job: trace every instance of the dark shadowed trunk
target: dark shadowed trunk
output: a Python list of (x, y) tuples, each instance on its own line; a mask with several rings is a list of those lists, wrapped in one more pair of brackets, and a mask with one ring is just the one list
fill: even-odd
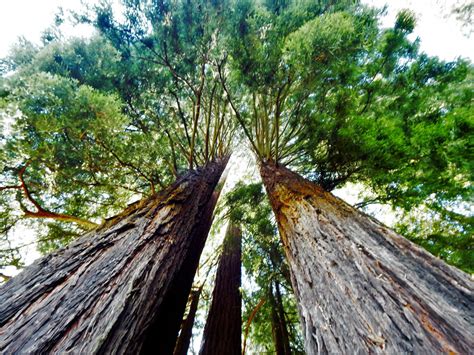
[(126, 353), (151, 352), (162, 354), (172, 354), (198, 262), (210, 227), (217, 196), (215, 188), (228, 160), (224, 159), (187, 174), (167, 189), (155, 196), (134, 205), (99, 229), (89, 233), (66, 248), (40, 259), (3, 286), (0, 292), (0, 353), (64, 353), (69, 351), (86, 354), (101, 353)]
[(181, 329), (174, 351), (173, 355), (187, 355), (192, 335), (192, 331), (197, 310), (202, 289), (202, 288), (196, 289), (191, 291), (190, 298), (190, 302), (189, 311), (187, 315), (182, 324)]
[(288, 331), (287, 324), (280, 291), (278, 282), (274, 281), (270, 287), (269, 293), (269, 297), (271, 309), (272, 331), (273, 338), (275, 346), (275, 350), (277, 355), (291, 355), (291, 350)]
[(212, 296), (212, 302), (209, 311), (203, 335), (203, 340), (200, 352), (201, 355), (241, 355), (241, 296), (240, 292), (241, 280), (241, 229), (230, 223), (226, 233), (216, 275), (215, 284)]
[(261, 174), (277, 219), (291, 273), (293, 288), (297, 298), (307, 353), (359, 353), (386, 352), (391, 354), (410, 353), (470, 353), (474, 347), (474, 308), (473, 283), (468, 275), (448, 265), (370, 217), (360, 212), (321, 188), (284, 168), (263, 164), (261, 168)]

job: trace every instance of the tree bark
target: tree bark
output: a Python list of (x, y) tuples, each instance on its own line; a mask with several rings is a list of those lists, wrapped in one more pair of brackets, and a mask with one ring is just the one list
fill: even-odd
[(161, 193), (130, 207), (119, 216), (108, 222), (102, 227), (85, 235), (66, 248), (38, 260), (2, 287), (0, 297), (0, 353), (60, 353), (69, 352), (89, 354), (100, 353), (125, 353), (152, 352), (163, 354), (172, 354), (198, 262), (211, 224), (213, 211), (218, 195), (214, 190), (228, 159), (224, 159), (187, 174)]
[(474, 308), (473, 283), (468, 275), (448, 265), (370, 217), (355, 209), (313, 183), (282, 167), (262, 163), (261, 174), (277, 219), (280, 233), (291, 272), (292, 283), (297, 299), (305, 340), (305, 347), (308, 354), (329, 353), (455, 353), (468, 354), (474, 349)]
[(274, 281), (270, 286), (269, 293), (269, 297), (271, 308), (272, 329), (272, 333), (275, 346), (275, 350), (277, 355), (291, 355), (291, 349), (290, 345), (288, 329), (283, 306), (281, 294), (279, 288), (278, 282)]
[(192, 335), (192, 331), (197, 310), (202, 288), (191, 291), (190, 300), (190, 304), (189, 311), (185, 319), (182, 324), (180, 333), (174, 350), (173, 355), (187, 355)]
[(241, 280), (241, 232), (240, 228), (230, 223), (225, 236), (223, 247), (223, 251), (219, 261), (212, 298), (212, 301), (206, 322), (200, 353), (202, 355), (241, 355), (241, 334), (242, 330), (241, 309), (241, 296), (240, 292)]

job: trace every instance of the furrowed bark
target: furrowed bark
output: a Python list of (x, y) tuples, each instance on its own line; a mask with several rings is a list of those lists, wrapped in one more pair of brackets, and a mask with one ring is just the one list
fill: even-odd
[(212, 302), (208, 315), (203, 335), (203, 339), (200, 352), (201, 355), (241, 355), (241, 295), (239, 289), (241, 285), (241, 229), (230, 223), (225, 237), (223, 251), (219, 261), (212, 298)]
[(191, 291), (190, 300), (190, 304), (189, 311), (185, 319), (182, 324), (180, 333), (173, 353), (175, 355), (187, 355), (192, 335), (192, 331), (196, 314), (201, 293), (203, 287)]
[(278, 224), (291, 272), (292, 283), (297, 299), (305, 340), (305, 347), (308, 354), (330, 353), (451, 353), (468, 354), (474, 349), (474, 308), (473, 283), (468, 275), (448, 265), (370, 217), (360, 212), (321, 188), (285, 168), (263, 163), (261, 167), (261, 172)]
[(196, 171), (190, 172), (164, 191), (131, 207), (96, 231), (90, 232), (64, 249), (40, 259), (4, 285), (0, 292), (0, 353), (59, 353), (70, 352), (87, 354), (102, 353), (134, 353), (152, 351), (162, 354), (172, 353), (199, 258), (210, 227), (216, 199), (215, 188), (228, 159), (222, 159)]

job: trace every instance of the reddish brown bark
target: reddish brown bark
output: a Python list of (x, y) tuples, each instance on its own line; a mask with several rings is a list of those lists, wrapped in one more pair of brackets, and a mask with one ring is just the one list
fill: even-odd
[(474, 347), (474, 311), (473, 282), (468, 275), (448, 265), (370, 217), (355, 209), (318, 186), (284, 168), (263, 164), (260, 170), (277, 220), (291, 272), (292, 283), (297, 299), (305, 340), (305, 347), (308, 354), (327, 353), (362, 353), (385, 352), (392, 354), (407, 353), (470, 353)]
[(173, 354), (176, 355), (187, 355), (192, 335), (192, 331), (196, 314), (201, 293), (203, 287), (191, 291), (190, 298), (190, 302), (189, 311), (185, 319), (182, 324), (180, 332)]
[(241, 296), (240, 292), (241, 278), (241, 233), (240, 228), (230, 223), (224, 241), (222, 254), (219, 261), (212, 298), (212, 302), (209, 311), (203, 335), (203, 340), (200, 352), (201, 355), (241, 355)]
[(214, 191), (226, 163), (228, 159), (208, 164), (205, 168), (190, 172), (164, 191), (127, 209), (122, 215), (108, 222), (105, 226), (87, 234), (64, 249), (40, 259), (2, 287), (0, 294), (0, 353), (62, 353), (70, 351), (83, 354), (104, 353), (126, 353), (151, 352), (166, 354), (172, 353), (199, 258), (210, 227), (217, 196)]

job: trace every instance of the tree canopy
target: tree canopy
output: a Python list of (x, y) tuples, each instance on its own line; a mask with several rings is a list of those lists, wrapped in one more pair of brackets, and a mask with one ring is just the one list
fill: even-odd
[(472, 65), (467, 61), (444, 62), (419, 51), (418, 40), (412, 41), (407, 38), (417, 24), (414, 16), (408, 9), (399, 13), (393, 28), (381, 30), (377, 21), (378, 11), (341, 2), (334, 6), (300, 2), (273, 7), (260, 7), (249, 4), (237, 7), (233, 33), (240, 34), (229, 39), (230, 64), (235, 74), (224, 85), (229, 92), (240, 123), (255, 152), (260, 159), (288, 166), (330, 190), (350, 181), (366, 185), (371, 197), (365, 203), (387, 203), (407, 211), (420, 207), (429, 211), (427, 215), (417, 214), (418, 219), (429, 219), (434, 214), (446, 226), (441, 234), (450, 229), (451, 239), (458, 239), (465, 256), (465, 270), (472, 270), (472, 221), (462, 203), (472, 200), (472, 92)]

